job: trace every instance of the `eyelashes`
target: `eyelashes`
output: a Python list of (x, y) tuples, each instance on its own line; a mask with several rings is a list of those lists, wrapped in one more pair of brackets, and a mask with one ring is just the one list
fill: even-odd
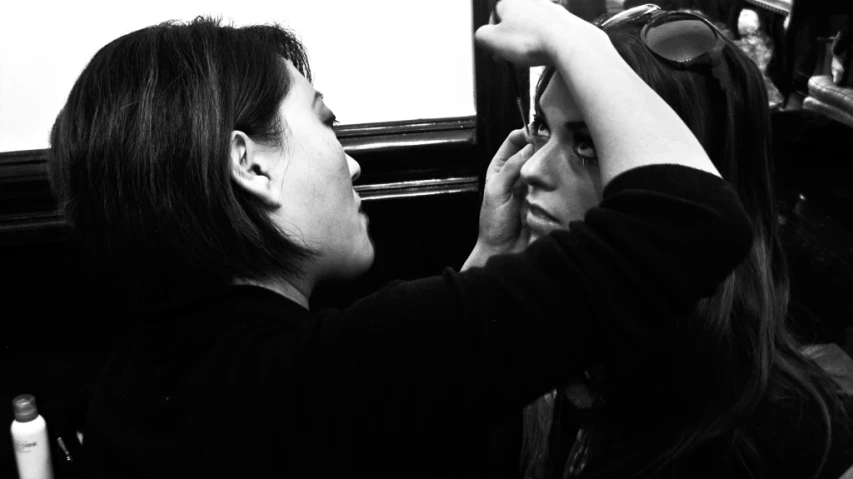
[(572, 161), (576, 162), (584, 166), (597, 165), (599, 161), (594, 157), (588, 157), (580, 155), (577, 151), (573, 148), (570, 153), (570, 157)]
[(598, 165), (597, 153), (591, 139), (586, 135), (575, 133), (575, 143), (572, 149), (572, 155), (583, 165)]
[[(590, 136), (582, 130), (571, 130), (573, 134), (574, 139), (569, 156), (571, 161), (578, 163), (584, 166), (597, 165), (598, 160), (594, 145)], [(550, 136), (550, 132), (547, 126), (540, 116), (534, 113), (533, 120), (529, 126), (533, 139), (534, 146), (537, 150), (546, 142)]]
[(532, 122), (530, 123), (529, 128), (533, 133), (535, 135), (539, 135), (539, 129), (545, 125), (542, 119), (538, 114), (534, 113)]

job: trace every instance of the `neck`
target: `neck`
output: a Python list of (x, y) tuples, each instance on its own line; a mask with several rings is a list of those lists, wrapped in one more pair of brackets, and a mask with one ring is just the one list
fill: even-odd
[(267, 289), (287, 298), (301, 306), (305, 309), (309, 310), (309, 303), (308, 299), (312, 290), (305, 285), (301, 285), (285, 280), (272, 279), (264, 280), (235, 279), (235, 284), (251, 285)]

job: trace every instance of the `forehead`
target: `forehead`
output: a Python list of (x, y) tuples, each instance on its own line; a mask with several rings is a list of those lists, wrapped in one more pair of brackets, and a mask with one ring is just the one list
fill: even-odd
[(559, 73), (555, 73), (550, 80), (539, 100), (539, 106), (546, 119), (550, 122), (555, 123), (560, 123), (570, 121), (582, 121), (583, 119), (577, 107), (573, 97), (570, 93)]
[(287, 60), (282, 60), (285, 62), (288, 74), (290, 78), (291, 86), (288, 98), (293, 97), (294, 100), (301, 101), (307, 100), (313, 102), (315, 91), (313, 86), (302, 74), (299, 70), (295, 68), (291, 62)]

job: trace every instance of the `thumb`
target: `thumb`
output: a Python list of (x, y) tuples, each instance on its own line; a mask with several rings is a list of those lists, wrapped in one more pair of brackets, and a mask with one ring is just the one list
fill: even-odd
[(475, 33), (475, 40), (480, 46), (498, 55), (506, 42), (506, 40), (499, 30), (500, 26), (498, 25), (482, 25)]
[(497, 190), (506, 194), (511, 193), (519, 178), (521, 169), (526, 162), (533, 154), (533, 144), (528, 144), (521, 150), (506, 161), (503, 166), (494, 179)]

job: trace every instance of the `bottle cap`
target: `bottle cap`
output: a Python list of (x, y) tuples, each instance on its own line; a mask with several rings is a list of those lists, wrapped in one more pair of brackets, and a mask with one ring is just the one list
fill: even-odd
[(13, 400), (13, 407), (15, 420), (19, 422), (28, 422), (38, 418), (38, 413), (36, 403), (34, 396), (29, 394), (16, 396)]

